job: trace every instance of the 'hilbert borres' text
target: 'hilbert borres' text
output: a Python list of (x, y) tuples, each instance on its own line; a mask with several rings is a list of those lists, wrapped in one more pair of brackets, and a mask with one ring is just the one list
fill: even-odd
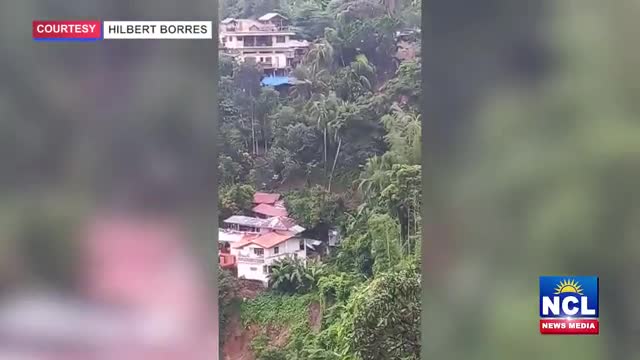
[(207, 25), (169, 25), (161, 24), (163, 25), (149, 24), (137, 24), (135, 25), (109, 25), (107, 29), (108, 33), (113, 34), (157, 34), (155, 33), (164, 34), (206, 34), (209, 32)]

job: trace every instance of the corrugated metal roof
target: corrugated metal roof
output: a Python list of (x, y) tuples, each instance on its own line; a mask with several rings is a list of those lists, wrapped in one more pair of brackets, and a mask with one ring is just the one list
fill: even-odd
[(287, 76), (270, 76), (266, 77), (261, 80), (261, 84), (264, 86), (278, 86), (287, 84), (291, 85), (294, 83), (295, 79), (292, 78)]
[(266, 220), (257, 218), (245, 216), (238, 215), (234, 215), (224, 220), (225, 223), (242, 225), (246, 226), (259, 227), (264, 226)]
[(268, 13), (258, 18), (258, 20), (262, 21), (266, 21), (270, 20), (275, 17), (280, 17), (284, 19), (288, 19), (279, 13), (271, 12), (272, 13)]
[(284, 217), (274, 217), (267, 219), (268, 221), (266, 225), (268, 228), (276, 230), (288, 230), (296, 225), (295, 224), (295, 223), (292, 219)]

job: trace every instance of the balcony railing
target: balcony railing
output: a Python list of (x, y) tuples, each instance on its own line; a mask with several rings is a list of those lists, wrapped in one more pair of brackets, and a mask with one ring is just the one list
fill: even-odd
[(245, 47), (272, 47), (274, 46), (273, 43), (252, 43), (247, 42), (243, 43), (244, 48)]
[(254, 257), (243, 255), (238, 255), (237, 258), (237, 262), (239, 263), (258, 264), (263, 264), (265, 260), (263, 257)]
[(305, 250), (301, 250), (291, 253), (283, 253), (275, 255), (273, 255), (265, 257), (266, 260), (272, 261), (287, 257), (305, 257)]
[(285, 31), (289, 32), (293, 29), (289, 26), (284, 25), (282, 26), (262, 26), (257, 29), (250, 29), (240, 28), (237, 26), (228, 26), (224, 28), (225, 31), (230, 32), (281, 32)]

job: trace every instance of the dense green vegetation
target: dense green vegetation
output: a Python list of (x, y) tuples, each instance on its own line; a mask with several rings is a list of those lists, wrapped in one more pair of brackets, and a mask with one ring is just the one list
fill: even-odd
[[(252, 189), (283, 192), (291, 217), (320, 236), (331, 226), (339, 227), (343, 236), (341, 246), (320, 264), (283, 261), (275, 265), (268, 292), (239, 306), (243, 323), (258, 325), (264, 330), (253, 339), (252, 348), (258, 359), (417, 359), (419, 355), (420, 277), (419, 273), (421, 180), (420, 58), (402, 62), (394, 58), (397, 40), (395, 32), (411, 26), (421, 12), (415, 3), (383, 3), (368, 1), (299, 2), (289, 3), (225, 1), (221, 3), (223, 16), (246, 17), (277, 10), (289, 17), (303, 37), (313, 42), (309, 52), (293, 74), (299, 81), (285, 95), (259, 85), (261, 70), (253, 64), (237, 64), (221, 56), (220, 102), (221, 124), (220, 164), (221, 176), (220, 206), (223, 216), (247, 212)], [(287, 344), (275, 346), (269, 341), (267, 327), (286, 326)], [(310, 304), (318, 305), (321, 316), (314, 325), (309, 318)], [(220, 304), (228, 304), (228, 295)]]

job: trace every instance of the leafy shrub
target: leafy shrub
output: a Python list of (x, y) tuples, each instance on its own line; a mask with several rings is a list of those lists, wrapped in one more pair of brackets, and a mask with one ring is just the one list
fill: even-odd
[(318, 284), (319, 293), (323, 296), (323, 300), (327, 303), (343, 302), (347, 301), (357, 284), (358, 284), (363, 280), (356, 275), (350, 273), (338, 272), (340, 273), (330, 274), (319, 279)]
[(276, 349), (265, 349), (258, 357), (257, 355), (257, 360), (287, 360), (291, 359), (287, 356), (287, 352), (282, 350)]
[(270, 276), (269, 283), (270, 287), (279, 292), (286, 293), (306, 293), (316, 288), (318, 279), (325, 273), (325, 265), (318, 262), (310, 262), (307, 264), (296, 258), (285, 258), (275, 262), (272, 268), (272, 272)]
[(342, 198), (338, 195), (329, 192), (321, 186), (316, 186), (302, 191), (295, 191), (285, 194), (285, 200), (292, 218), (298, 221), (298, 223), (307, 228), (312, 229), (321, 225), (332, 224), (339, 222), (340, 217), (345, 210), (345, 206)]
[(222, 187), (219, 192), (219, 211), (222, 219), (226, 218), (232, 215), (238, 215), (246, 213), (252, 208), (253, 202), (253, 197), (255, 190), (252, 186), (244, 184), (239, 184), (235, 185), (231, 185)]
[(244, 325), (252, 323), (262, 325), (276, 324), (280, 325), (293, 324), (308, 324), (308, 306), (315, 298), (312, 294), (300, 295), (286, 295), (270, 293), (265, 293), (253, 299), (245, 302), (241, 304), (241, 317)]
[(365, 360), (372, 359), (419, 359), (420, 349), (420, 322), (421, 308), (420, 304), (421, 284), (421, 278), (416, 266), (412, 264), (401, 269), (379, 275), (361, 292), (350, 301), (350, 309), (353, 315), (352, 319), (353, 331), (352, 337), (353, 351)]

